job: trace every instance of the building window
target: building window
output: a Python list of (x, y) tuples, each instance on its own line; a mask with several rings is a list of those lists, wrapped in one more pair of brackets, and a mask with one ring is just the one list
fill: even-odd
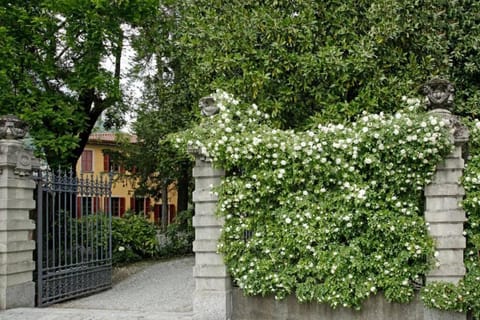
[(136, 213), (137, 214), (146, 214), (149, 212), (150, 208), (150, 198), (137, 197), (133, 197), (131, 198), (130, 199), (130, 209), (131, 211)]
[(125, 211), (125, 198), (121, 197), (113, 197), (109, 198), (105, 198), (105, 207), (108, 211), (109, 205), (108, 201), (110, 200), (111, 202), (111, 212), (112, 216), (121, 217), (124, 215)]
[(109, 154), (104, 154), (104, 171), (107, 172), (117, 172), (124, 173), (124, 171), (123, 166), (120, 165), (114, 162), (112, 158), (111, 158)]
[(98, 197), (88, 197), (82, 196), (84, 197), (78, 197), (77, 200), (77, 216), (79, 217), (93, 214), (98, 212), (99, 210), (99, 202), (100, 198)]
[(81, 156), (81, 172), (92, 172), (93, 170), (93, 151), (91, 150), (84, 150)]

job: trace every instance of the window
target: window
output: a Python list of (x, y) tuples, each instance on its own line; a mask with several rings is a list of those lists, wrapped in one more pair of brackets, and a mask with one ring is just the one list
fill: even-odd
[(149, 212), (150, 208), (150, 198), (137, 197), (133, 197), (131, 198), (130, 199), (130, 209), (137, 214), (146, 214)]
[[(112, 216), (122, 217), (124, 215), (125, 211), (125, 198), (121, 197), (111, 197), (111, 212)], [(107, 211), (109, 207), (109, 198), (105, 198), (105, 207)]]
[(96, 213), (99, 211), (99, 200), (101, 200), (97, 197), (78, 197), (77, 200), (77, 213), (78, 217), (89, 215)]
[(81, 208), (82, 216), (90, 214), (92, 212), (93, 212), (93, 202), (91, 197), (82, 197), (81, 200)]
[(93, 170), (93, 151), (91, 150), (84, 150), (81, 156), (81, 172), (92, 172)]
[(109, 171), (124, 173), (124, 171), (123, 167), (113, 161), (109, 154), (104, 154), (104, 171), (107, 172), (111, 172)]

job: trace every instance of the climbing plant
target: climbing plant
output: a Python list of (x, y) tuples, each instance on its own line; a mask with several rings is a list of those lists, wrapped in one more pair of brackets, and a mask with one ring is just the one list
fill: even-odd
[(364, 113), (350, 125), (320, 124), (309, 131), (278, 130), (269, 125), (270, 117), (258, 110), (257, 105), (245, 105), (220, 90), (214, 96), (220, 110), (219, 114), (206, 119), (197, 127), (177, 138), (178, 143), (202, 150), (212, 158), (215, 165), (225, 169), (227, 174), (218, 190), (219, 200), (217, 212), (226, 219), (219, 247), (229, 271), (236, 283), (248, 295), (274, 295), (278, 300), (293, 292), (300, 301), (315, 301), (327, 303), (333, 307), (342, 306), (358, 308), (369, 295), (382, 291), (389, 301), (408, 302), (414, 295), (415, 283), (421, 284), (421, 278), (435, 262), (433, 242), (427, 234), (427, 226), (422, 216), (422, 188), (429, 183), (438, 162), (451, 151), (449, 133), (443, 121), (422, 111), (418, 100), (404, 99), (405, 109), (392, 115)]

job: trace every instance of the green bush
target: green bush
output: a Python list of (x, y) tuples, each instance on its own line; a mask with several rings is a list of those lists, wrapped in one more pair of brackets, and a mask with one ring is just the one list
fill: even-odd
[(447, 77), (457, 85), (456, 109), (464, 115), (478, 115), (480, 66), (478, 62), (480, 51), (479, 1), (390, 0), (364, 1), (349, 0), (337, 1), (299, 0), (288, 1), (268, 0), (219, 1), (198, 0), (179, 2), (179, 24), (173, 35), (178, 38), (177, 52), (188, 69), (187, 77), (189, 93), (199, 97), (221, 88), (242, 98), (245, 102), (257, 104), (261, 110), (271, 115), (275, 123), (285, 128), (299, 128), (318, 119), (330, 121), (351, 121), (364, 110), (372, 113), (396, 111), (396, 104), (402, 95), (414, 95), (417, 87), (433, 76)]
[(177, 214), (173, 223), (168, 226), (165, 235), (167, 240), (165, 246), (160, 248), (160, 255), (165, 256), (173, 256), (187, 254), (192, 252), (192, 245), (194, 238), (194, 229), (192, 224), (193, 210), (189, 209), (181, 212)]
[(116, 217), (112, 218), (112, 240), (113, 262), (114, 264), (138, 261), (145, 258), (150, 258), (156, 256), (158, 253), (158, 241), (156, 237), (157, 233), (155, 225), (143, 217), (135, 214), (127, 213), (124, 217), (120, 218)]
[(219, 196), (217, 211), (225, 220), (219, 247), (229, 271), (237, 285), (248, 295), (274, 295), (278, 300), (294, 293), (300, 301), (315, 301), (336, 307), (340, 306), (358, 308), (369, 295), (382, 291), (389, 301), (408, 302), (414, 297), (414, 282), (421, 282), (421, 277), (428, 272), (434, 261), (434, 245), (422, 216), (422, 190), (431, 180), (437, 163), (450, 153), (452, 145), (445, 121), (421, 111), (420, 101), (405, 99), (405, 109), (394, 114), (364, 114), (351, 124), (319, 124), (309, 131), (278, 130), (271, 127), (268, 115), (261, 112), (256, 105), (244, 105), (223, 91), (213, 95), (221, 109), (219, 114), (205, 119), (201, 125), (185, 135), (183, 142), (208, 153), (215, 165), (226, 170), (226, 175), (217, 191)]

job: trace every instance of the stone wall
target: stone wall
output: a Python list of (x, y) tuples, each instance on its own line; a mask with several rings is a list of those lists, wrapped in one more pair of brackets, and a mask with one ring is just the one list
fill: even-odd
[(313, 303), (299, 303), (295, 296), (292, 295), (281, 301), (277, 301), (272, 297), (245, 297), (240, 289), (234, 287), (233, 294), (233, 309), (232, 320), (249, 320), (253, 319), (272, 320), (302, 319), (315, 320), (415, 320), (455, 320), (461, 318), (465, 319), (466, 317), (464, 313), (444, 312), (433, 310), (425, 311), (423, 303), (417, 295), (411, 303), (390, 303), (380, 294), (370, 296), (362, 306), (361, 310), (356, 310), (341, 307), (334, 309), (325, 304)]
[[(238, 288), (231, 288), (231, 282), (221, 256), (217, 254), (217, 241), (220, 235), (223, 221), (215, 216), (217, 198), (211, 189), (219, 184), (224, 171), (213, 169), (207, 154), (201, 150), (190, 150), (196, 157), (196, 165), (194, 169), (195, 185), (194, 199), (195, 209), (194, 226), (196, 230), (194, 248), (196, 258), (194, 272), (196, 287), (194, 298), (194, 312), (196, 319), (203, 320), (232, 319), (236, 320), (259, 319), (269, 320), (306, 319), (340, 319), (344, 320), (363, 319), (374, 320), (379, 319), (450, 320), (466, 319), (466, 314), (426, 309), (417, 297), (411, 304), (400, 304), (388, 303), (381, 295), (373, 296), (366, 301), (361, 311), (341, 308), (335, 310), (325, 305), (315, 303), (301, 304), (292, 296), (283, 301), (277, 301), (269, 297), (244, 297)], [(425, 187), (425, 218), (429, 225), (429, 232), (435, 241), (438, 260), (436, 266), (427, 276), (427, 281), (446, 281), (456, 283), (464, 276), (463, 252), (466, 242), (463, 233), (463, 224), (465, 220), (465, 213), (459, 204), (465, 194), (460, 182), (464, 167), (462, 156), (463, 146), (468, 140), (468, 131), (449, 110), (453, 99), (451, 85), (443, 81), (429, 83), (425, 86), (430, 108), (435, 107), (431, 112), (444, 119), (452, 129), (452, 137), (455, 147), (453, 151), (438, 167), (431, 184)], [(438, 91), (445, 89), (443, 93)]]

